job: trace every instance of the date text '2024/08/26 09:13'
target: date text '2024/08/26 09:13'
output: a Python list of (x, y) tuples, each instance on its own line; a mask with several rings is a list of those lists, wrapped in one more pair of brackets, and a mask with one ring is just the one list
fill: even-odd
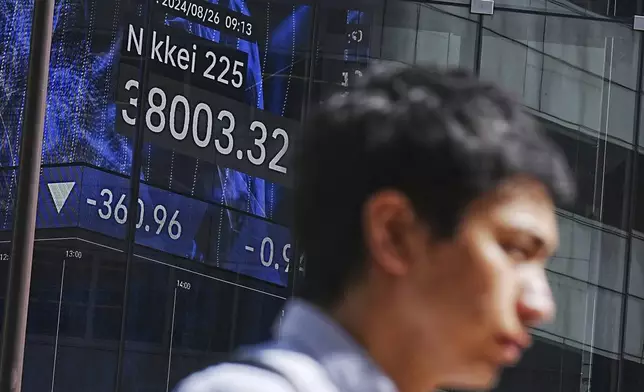
[(255, 25), (254, 21), (249, 16), (236, 12), (230, 10), (220, 5), (203, 0), (155, 0), (155, 6), (156, 10), (197, 23), (221, 32), (243, 39), (251, 41), (256, 41), (257, 37)]

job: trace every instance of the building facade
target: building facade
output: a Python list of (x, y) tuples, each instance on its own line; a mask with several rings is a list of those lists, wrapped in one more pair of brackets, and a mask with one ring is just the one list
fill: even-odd
[[(158, 0), (58, 0), (56, 4), (47, 113), (23, 386), (24, 391), (168, 391), (186, 375), (224, 358), (234, 347), (266, 340), (283, 304), (306, 270), (291, 237), (292, 205), (291, 146), (309, 109), (332, 93), (349, 89), (367, 65), (376, 61), (463, 67), (514, 92), (562, 148), (577, 176), (580, 198), (572, 208), (558, 211), (562, 244), (547, 269), (558, 305), (556, 322), (533, 331), (537, 341), (520, 364), (504, 373), (498, 391), (547, 392), (638, 392), (644, 390), (644, 209), (638, 201), (644, 200), (643, 35), (635, 27), (636, 15), (644, 15), (644, 0), (498, 0), (493, 4), (472, 0), (413, 1), (391, 0)], [(10, 250), (33, 2), (0, 0), (0, 277), (6, 276)], [(489, 5), (489, 14), (472, 13), (473, 7)], [(0, 278), (0, 301), (4, 305), (6, 282)]]

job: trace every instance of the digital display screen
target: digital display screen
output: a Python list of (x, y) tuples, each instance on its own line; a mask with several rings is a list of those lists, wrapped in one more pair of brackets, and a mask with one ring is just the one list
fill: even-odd
[[(289, 229), (261, 218), (156, 188), (142, 183), (139, 192), (135, 242), (141, 245), (170, 254), (227, 269), (283, 286), (287, 286), (289, 265), (293, 253)], [(37, 224), (37, 228), (63, 228), (80, 227), (119, 239), (125, 239), (129, 200), (129, 179), (93, 168), (76, 166), (43, 168), (40, 184)], [(1, 222), (12, 222), (13, 218), (9, 213)], [(0, 227), (5, 230), (12, 229), (8, 223)]]
[[(267, 340), (296, 279), (288, 274), (304, 265), (292, 241), (293, 154), (304, 113), (322, 97), (316, 92), (320, 84), (328, 91), (346, 90), (353, 82), (354, 68), (369, 56), (368, 15), (345, 7), (354, 0), (315, 3), (307, 0), (56, 0), (48, 93), (34, 250), (23, 383), (26, 390), (113, 391), (118, 373), (121, 390), (172, 390), (185, 377), (225, 358), (230, 350)], [(10, 233), (14, 224), (20, 148), (24, 115), (33, 1), (0, 0), (0, 267), (0, 276), (6, 275), (11, 256)], [(133, 195), (132, 174), (138, 172), (139, 192)], [(342, 190), (329, 186), (331, 197), (342, 197)], [(7, 283), (0, 278), (0, 306)], [(125, 342), (123, 355), (119, 356), (120, 340)], [(144, 141), (136, 152), (134, 140)]]
[[(77, 391), (113, 391), (123, 306), (123, 287), (125, 276), (125, 255), (123, 251), (90, 241), (76, 238), (37, 239), (34, 245), (32, 281), (27, 329), (25, 380), (23, 390), (33, 391), (50, 390)], [(124, 333), (128, 342), (137, 342), (135, 347), (129, 346), (125, 353), (124, 390), (173, 390), (177, 383), (193, 372), (204, 368), (225, 358), (232, 340), (236, 346), (252, 344), (269, 338), (271, 326), (283, 305), (284, 297), (251, 290), (139, 256), (133, 259), (131, 271), (132, 283), (128, 319)], [(0, 240), (0, 276), (7, 276), (10, 257), (10, 243)], [(69, 339), (82, 342), (92, 339), (101, 343), (98, 351), (91, 345), (67, 347)], [(7, 281), (0, 279), (0, 305), (4, 304)], [(53, 344), (42, 344), (49, 337)]]
[[(118, 239), (125, 239), (127, 216), (136, 216), (135, 243), (152, 249), (243, 274), (282, 286), (287, 285), (290, 261), (296, 257), (291, 240), (293, 147), (301, 130), (302, 113), (307, 97), (307, 70), (314, 55), (316, 79), (325, 79), (330, 91), (346, 88), (359, 76), (369, 54), (369, 16), (362, 11), (334, 9), (326, 14), (317, 48), (311, 48), (313, 6), (306, 2), (219, 0), (113, 0), (105, 1), (71, 0), (56, 3), (37, 226), (43, 229), (78, 227)], [(0, 68), (2, 88), (0, 134), (0, 230), (11, 231), (26, 84), (33, 3), (11, 0), (0, 0), (0, 43)], [(129, 211), (133, 142), (138, 131), (144, 132), (138, 212)], [(317, 57), (320, 51), (338, 54), (327, 58)]]

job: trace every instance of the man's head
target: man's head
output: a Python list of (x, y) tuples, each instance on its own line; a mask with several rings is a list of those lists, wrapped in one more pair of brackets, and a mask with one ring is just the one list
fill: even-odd
[(528, 328), (553, 316), (554, 306), (545, 273), (545, 263), (557, 246), (558, 236), (554, 207), (555, 202), (571, 202), (575, 190), (564, 156), (541, 132), (534, 120), (502, 91), (463, 72), (397, 66), (377, 68), (363, 78), (360, 85), (348, 95), (331, 97), (311, 119), (298, 152), (296, 192), (296, 237), (306, 259), (306, 278), (300, 289), (300, 296), (333, 314), (367, 350), (403, 391), (434, 386), (481, 388), (492, 386), (501, 367), (515, 362), (521, 349), (529, 343)]

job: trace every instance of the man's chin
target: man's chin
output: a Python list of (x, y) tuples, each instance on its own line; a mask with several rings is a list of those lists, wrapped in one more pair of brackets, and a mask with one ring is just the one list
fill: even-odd
[(496, 369), (492, 370), (488, 368), (486, 369), (478, 369), (467, 372), (463, 372), (460, 374), (455, 374), (446, 381), (438, 386), (442, 389), (475, 390), (489, 390), (494, 388), (498, 384), (500, 377), (500, 371)]

